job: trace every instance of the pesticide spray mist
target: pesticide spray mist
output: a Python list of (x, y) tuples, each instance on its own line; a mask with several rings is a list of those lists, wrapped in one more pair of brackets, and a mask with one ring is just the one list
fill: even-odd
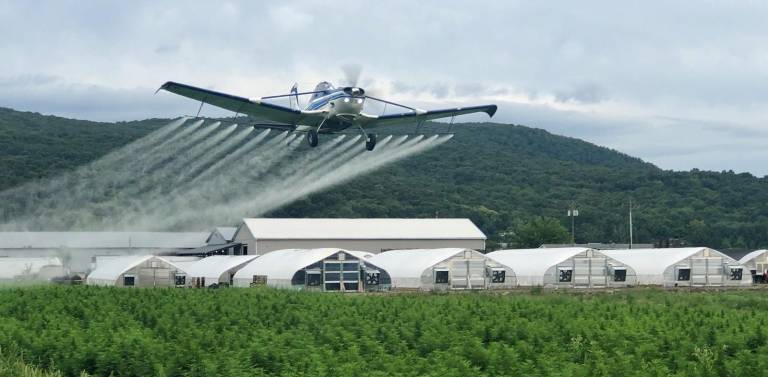
[(365, 151), (360, 135), (336, 135), (328, 137), (316, 148), (301, 148), (303, 136), (286, 132), (258, 131), (248, 126), (232, 125), (181, 118), (132, 143), (112, 152), (98, 160), (56, 178), (31, 182), (0, 193), (0, 231), (67, 230), (178, 230), (206, 229), (216, 225), (235, 225), (242, 217), (257, 217), (309, 195), (440, 145), (450, 139), (450, 135), (418, 136), (388, 136), (381, 139), (374, 151)]

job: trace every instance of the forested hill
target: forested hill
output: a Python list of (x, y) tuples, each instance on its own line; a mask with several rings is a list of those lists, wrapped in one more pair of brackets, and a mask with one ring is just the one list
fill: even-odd
[[(628, 240), (627, 210), (630, 197), (637, 204), (634, 214), (635, 242), (651, 242), (670, 237), (686, 239), (692, 245), (757, 248), (768, 246), (768, 179), (729, 172), (677, 172), (665, 171), (635, 158), (576, 139), (554, 135), (542, 130), (520, 126), (493, 124), (463, 124), (454, 126), (456, 136), (444, 145), (292, 204), (275, 212), (270, 216), (348, 217), (470, 217), (496, 242), (500, 233), (536, 216), (552, 217), (571, 227), (565, 215), (570, 202), (574, 202), (580, 211), (576, 224), (577, 242), (624, 242)], [(54, 175), (96, 158), (153, 130), (168, 120), (151, 120), (136, 122), (96, 123), (0, 109), (0, 191), (31, 179)]]

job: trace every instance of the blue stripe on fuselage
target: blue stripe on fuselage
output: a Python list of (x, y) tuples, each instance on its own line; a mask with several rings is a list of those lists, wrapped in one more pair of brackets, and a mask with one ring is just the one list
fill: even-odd
[(347, 96), (343, 91), (338, 91), (319, 98), (312, 102), (307, 106), (306, 110), (316, 110), (320, 108), (328, 103), (333, 100)]

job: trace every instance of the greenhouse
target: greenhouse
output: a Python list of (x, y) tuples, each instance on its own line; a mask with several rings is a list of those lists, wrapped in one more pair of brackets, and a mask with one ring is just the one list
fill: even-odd
[(4, 283), (26, 281), (49, 281), (54, 278), (58, 277), (65, 276), (66, 272), (59, 257), (2, 257), (0, 260), (0, 283)]
[(281, 288), (290, 288), (320, 291), (349, 292), (379, 291), (389, 289), (391, 284), (389, 273), (370, 260), (371, 253), (364, 252), (343, 250), (332, 248), (320, 249), (289, 249), (272, 251), (255, 259), (236, 272), (233, 280), (234, 286), (241, 287), (264, 285)]
[(388, 271), (392, 279), (393, 288), (406, 289), (435, 290), (464, 289), (489, 289), (510, 288), (516, 285), (515, 271), (499, 262), (491, 260), (476, 250), (457, 248), (445, 248), (443, 249), (424, 249), (392, 250), (373, 256), (370, 260)]
[(570, 248), (549, 248), (501, 250), (490, 253), (486, 256), (515, 270), (518, 286), (535, 286), (573, 288), (592, 288), (623, 287), (635, 284), (636, 280), (635, 270), (623, 263), (609, 257), (599, 251), (589, 248)]
[[(87, 277), (87, 285), (115, 286), (124, 287), (182, 287), (186, 285), (186, 273), (184, 269), (174, 262), (164, 257), (148, 255), (141, 255), (137, 256), (119, 256), (98, 258), (95, 268)], [(178, 260), (182, 263), (189, 260)]]
[(214, 284), (219, 285), (232, 285), (235, 273), (258, 256), (254, 255), (219, 255), (204, 258), (191, 265), (187, 270), (188, 279), (187, 284), (194, 287), (206, 287)]
[(744, 267), (740, 263), (718, 251), (703, 247), (694, 247), (690, 248), (669, 248), (647, 249), (613, 250), (604, 250), (604, 254), (632, 267), (636, 272), (639, 285), (686, 286), (750, 286), (752, 281)]
[(745, 267), (745, 269), (749, 271), (752, 277), (754, 283), (768, 283), (768, 250), (764, 249), (753, 251), (747, 254), (739, 260), (739, 264)]

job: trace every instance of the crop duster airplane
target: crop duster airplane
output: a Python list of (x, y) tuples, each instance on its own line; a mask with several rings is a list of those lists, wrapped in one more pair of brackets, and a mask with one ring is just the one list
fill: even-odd
[[(295, 84), (289, 94), (268, 96), (259, 98), (245, 98), (169, 81), (162, 85), (158, 90), (165, 90), (182, 96), (201, 101), (201, 107), (205, 103), (242, 114), (249, 115), (265, 122), (253, 124), (255, 128), (276, 129), (306, 133), (309, 146), (314, 147), (318, 145), (319, 134), (329, 134), (341, 132), (349, 128), (357, 128), (365, 137), (366, 150), (372, 151), (376, 144), (376, 134), (367, 132), (367, 130), (406, 123), (416, 123), (417, 127), (425, 121), (446, 118), (452, 118), (459, 115), (482, 112), (492, 117), (497, 110), (497, 105), (488, 105), (430, 110), (422, 110), (366, 95), (365, 90), (355, 85), (337, 88), (328, 82), (320, 82), (313, 91), (299, 93)], [(376, 101), (404, 109), (408, 111), (391, 114), (374, 115), (362, 112), (366, 101)], [(292, 105), (288, 107), (266, 102), (268, 100), (288, 97)], [(297, 99), (302, 95), (311, 95), (309, 102), (302, 110)]]

